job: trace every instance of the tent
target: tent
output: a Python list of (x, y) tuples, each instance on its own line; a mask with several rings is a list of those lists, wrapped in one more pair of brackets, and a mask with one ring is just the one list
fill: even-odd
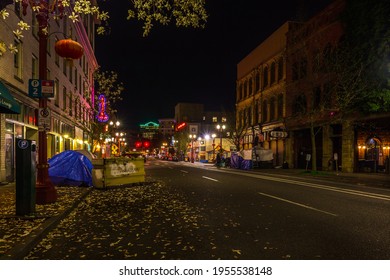
[(49, 166), (49, 176), (53, 184), (58, 185), (88, 186), (92, 186), (92, 170), (93, 166), (91, 162), (86, 155), (76, 151), (68, 150), (58, 154), (54, 156), (48, 160)]

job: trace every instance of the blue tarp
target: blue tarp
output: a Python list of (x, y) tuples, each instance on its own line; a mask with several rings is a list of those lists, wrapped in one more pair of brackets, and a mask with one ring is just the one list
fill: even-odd
[(93, 166), (90, 160), (84, 155), (78, 152), (69, 150), (57, 154), (48, 160), (49, 166), (49, 176), (51, 180), (54, 185), (69, 185), (78, 186), (85, 185), (92, 186), (92, 170)]
[(244, 160), (243, 157), (242, 157), (237, 154), (232, 154), (231, 157), (230, 167), (233, 168), (247, 170), (252, 169), (252, 160)]

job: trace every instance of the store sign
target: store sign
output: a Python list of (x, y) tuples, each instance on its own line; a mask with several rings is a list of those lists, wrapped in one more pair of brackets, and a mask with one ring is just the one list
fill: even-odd
[(276, 138), (286, 138), (288, 135), (288, 133), (284, 131), (271, 131), (270, 134), (271, 137)]

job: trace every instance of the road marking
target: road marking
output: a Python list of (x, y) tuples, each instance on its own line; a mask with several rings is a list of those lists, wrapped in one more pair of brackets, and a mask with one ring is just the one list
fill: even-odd
[(299, 206), (305, 208), (319, 212), (334, 216), (338, 216), (338, 215), (333, 213), (321, 210), (310, 206), (295, 202), (278, 197), (263, 193), (259, 192), (258, 193), (258, 194), (269, 197), (282, 201)]
[(202, 176), (202, 178), (207, 179), (213, 181), (220, 182), (216, 179), (210, 178), (211, 177)]
[(337, 192), (344, 193), (352, 195), (359, 196), (376, 199), (388, 201), (390, 201), (390, 196), (388, 195), (373, 193), (355, 190), (329, 186), (325, 185), (312, 183), (301, 181), (292, 180), (288, 179), (278, 178), (273, 177), (254, 174), (245, 174), (245, 176), (268, 180), (299, 185), (314, 188)]
[(184, 173), (190, 173), (188, 171), (184, 170), (179, 170)]

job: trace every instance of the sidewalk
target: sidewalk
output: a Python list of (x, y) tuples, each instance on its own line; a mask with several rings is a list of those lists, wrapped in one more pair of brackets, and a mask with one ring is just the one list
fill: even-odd
[[(33, 215), (20, 217), (15, 215), (15, 184), (8, 184), (6, 185), (0, 185), (0, 259), (9, 259), (13, 260), (22, 259), (25, 254), (29, 251), (53, 228), (65, 217), (71, 212), (74, 207), (84, 199), (93, 188), (73, 187), (57, 187), (58, 198), (57, 202), (46, 205), (36, 205), (36, 211)], [(339, 183), (344, 183), (350, 186), (368, 186), (384, 188), (390, 188), (390, 174), (368, 173), (349, 173), (321, 171), (315, 174), (301, 169), (286, 169), (278, 168), (268, 169), (258, 168), (247, 170), (233, 169), (222, 167), (221, 170), (230, 170), (236, 172), (252, 172), (266, 175), (292, 178), (297, 180), (301, 179), (310, 180), (318, 182), (335, 181)], [(200, 168), (216, 168), (213, 164), (197, 163), (186, 163), (189, 165), (193, 165)]]

